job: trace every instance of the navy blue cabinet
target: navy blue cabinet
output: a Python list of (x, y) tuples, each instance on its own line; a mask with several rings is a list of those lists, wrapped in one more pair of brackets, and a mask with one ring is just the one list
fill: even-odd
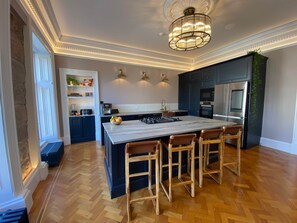
[(227, 63), (223, 63), (218, 65), (217, 70), (218, 74), (217, 75), (217, 84), (220, 84), (234, 82), (245, 81), (250, 80), (252, 71), (252, 61), (253, 57), (251, 55), (250, 57), (246, 57), (230, 61)]
[(200, 97), (200, 90), (206, 88), (214, 88), (216, 84), (220, 84), (233, 82), (246, 81), (250, 81), (252, 76), (252, 72), (253, 54), (249, 55), (206, 67), (189, 72), (185, 73), (179, 75), (179, 89), (178, 96), (179, 109), (188, 110), (190, 115), (199, 115)]
[(216, 84), (217, 72), (217, 67), (212, 67), (208, 68), (202, 69), (201, 88), (214, 88), (215, 84)]
[(189, 85), (189, 106), (188, 111), (189, 115), (192, 115), (197, 116), (199, 114), (198, 109), (199, 111), (200, 97), (200, 81), (196, 80), (195, 81), (191, 81)]
[(76, 117), (70, 117), (69, 119), (70, 127), (70, 131), (71, 143), (77, 143), (82, 142), (91, 141), (95, 140), (95, 117), (93, 116), (80, 116)]
[(178, 100), (179, 103), (178, 108), (181, 110), (188, 110), (189, 108), (189, 89), (190, 77), (190, 73), (186, 73), (186, 74), (179, 75), (179, 83)]

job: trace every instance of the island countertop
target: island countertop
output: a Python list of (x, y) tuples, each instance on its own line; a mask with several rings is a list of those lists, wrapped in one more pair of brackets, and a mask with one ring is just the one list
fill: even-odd
[[(100, 117), (104, 117), (121, 116), (137, 115), (150, 114), (162, 114), (162, 112), (166, 112), (165, 111), (159, 110), (157, 111), (144, 111), (128, 112), (122, 112), (114, 114), (111, 114), (107, 115), (101, 114)], [(166, 111), (171, 112), (189, 112), (186, 110), (173, 109), (171, 110), (166, 110)]]
[(123, 121), (120, 125), (116, 125), (109, 123), (103, 123), (104, 128), (110, 139), (113, 145), (118, 144), (136, 141), (149, 139), (167, 136), (174, 134), (179, 134), (199, 131), (203, 129), (209, 129), (236, 124), (237, 123), (204, 118), (193, 116), (179, 116), (180, 121), (164, 123), (152, 124), (145, 124), (139, 120), (129, 121)]

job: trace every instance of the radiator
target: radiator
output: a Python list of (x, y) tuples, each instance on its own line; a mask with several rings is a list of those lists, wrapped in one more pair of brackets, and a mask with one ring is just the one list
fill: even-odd
[(64, 152), (64, 146), (63, 142), (56, 142), (54, 143), (49, 143), (41, 152), (41, 160), (48, 163), (49, 166), (54, 166), (59, 165), (60, 161), (63, 156)]
[(22, 208), (20, 209), (12, 210), (8, 210), (4, 212), (0, 212), (0, 223), (29, 223), (28, 214), (27, 215), (27, 210), (26, 208)]

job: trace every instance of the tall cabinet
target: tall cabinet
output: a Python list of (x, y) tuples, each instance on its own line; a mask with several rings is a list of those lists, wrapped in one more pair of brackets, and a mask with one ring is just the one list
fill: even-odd
[(247, 115), (247, 121), (244, 127), (244, 135), (243, 148), (248, 148), (259, 144), (262, 130), (262, 124), (264, 100), (266, 69), (267, 58), (257, 53), (251, 53), (251, 54), (213, 65), (185, 73), (179, 75), (179, 109), (188, 110), (189, 115), (199, 116), (200, 90), (206, 88), (214, 88), (216, 84), (222, 84), (246, 81), (248, 82), (248, 99), (246, 107)]
[(96, 140), (100, 140), (101, 131), (99, 113), (99, 107), (98, 72), (96, 71), (81, 70), (75, 69), (59, 68), (60, 78), (61, 98), (63, 122), (64, 142), (66, 145), (68, 144)]

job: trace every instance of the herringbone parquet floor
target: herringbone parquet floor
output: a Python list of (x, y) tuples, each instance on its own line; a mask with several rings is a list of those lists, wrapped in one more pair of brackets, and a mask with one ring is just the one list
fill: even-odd
[[(262, 223), (297, 223), (297, 156), (287, 154), (263, 147), (256, 147), (242, 152), (242, 170), (240, 178), (225, 169), (224, 173), (223, 182), (220, 186), (212, 180), (205, 178), (203, 188), (197, 188), (195, 198), (191, 198), (186, 192), (184, 188), (174, 188), (173, 197), (173, 202), (169, 203), (161, 189), (160, 206), (161, 213), (158, 217), (154, 213), (151, 201), (133, 204), (133, 222), (175, 222), (228, 223), (251, 222)], [(100, 145), (95, 142), (90, 142), (67, 146), (62, 162), (59, 167), (51, 168), (47, 179), (39, 184), (34, 194), (34, 204), (30, 213), (30, 222), (47, 223), (53, 223), (60, 222), (64, 223), (113, 222), (127, 222), (126, 207), (126, 196), (114, 199), (110, 199), (103, 162), (104, 152)], [(133, 197), (143, 194), (147, 190), (141, 190), (133, 193)]]

